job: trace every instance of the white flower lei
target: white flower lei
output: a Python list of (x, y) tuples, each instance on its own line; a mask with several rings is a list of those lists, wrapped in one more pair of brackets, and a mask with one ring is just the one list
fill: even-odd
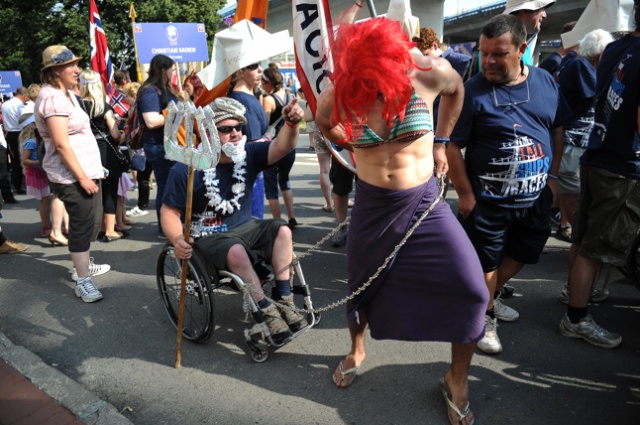
[(246, 185), (245, 180), (246, 152), (244, 148), (247, 138), (243, 136), (236, 146), (230, 143), (225, 143), (222, 147), (222, 151), (231, 158), (234, 164), (232, 178), (236, 178), (236, 183), (233, 184), (231, 189), (234, 196), (231, 200), (222, 199), (219, 187), (219, 179), (216, 179), (216, 167), (204, 171), (203, 180), (207, 191), (206, 195), (209, 199), (208, 205), (214, 208), (215, 212), (221, 212), (222, 215), (231, 214), (235, 211), (242, 209), (239, 201), (245, 194)]

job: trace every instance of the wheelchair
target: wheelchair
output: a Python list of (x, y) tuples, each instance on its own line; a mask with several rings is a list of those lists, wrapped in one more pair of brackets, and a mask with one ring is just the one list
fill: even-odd
[[(182, 336), (186, 339), (197, 343), (203, 343), (210, 339), (215, 328), (214, 321), (215, 306), (214, 291), (226, 286), (241, 291), (249, 286), (237, 275), (225, 270), (214, 270), (206, 265), (203, 256), (194, 245), (193, 253), (188, 263)], [(244, 310), (250, 312), (256, 323), (251, 327), (244, 330), (244, 336), (252, 361), (259, 363), (266, 361), (269, 355), (269, 347), (276, 349), (282, 347), (306, 332), (319, 323), (321, 315), (308, 312), (306, 318), (309, 325), (295, 332), (292, 336), (281, 342), (274, 341), (259, 307), (251, 296), (244, 296)], [(171, 243), (166, 243), (157, 258), (156, 273), (158, 290), (166, 312), (173, 326), (177, 330), (181, 285), (182, 261), (175, 256), (175, 251)], [(303, 306), (305, 310), (313, 310), (310, 292), (303, 275), (301, 267), (294, 254), (294, 277), (292, 285), (292, 294), (303, 296)], [(274, 281), (273, 275), (265, 264), (263, 274), (259, 274), (264, 286)]]

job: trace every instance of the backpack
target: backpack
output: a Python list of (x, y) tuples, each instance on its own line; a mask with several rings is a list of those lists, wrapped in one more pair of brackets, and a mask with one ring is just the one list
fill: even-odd
[(135, 150), (142, 149), (143, 145), (142, 141), (143, 129), (142, 118), (138, 112), (137, 107), (137, 102), (132, 105), (128, 112), (128, 116), (124, 128), (124, 141), (131, 149)]

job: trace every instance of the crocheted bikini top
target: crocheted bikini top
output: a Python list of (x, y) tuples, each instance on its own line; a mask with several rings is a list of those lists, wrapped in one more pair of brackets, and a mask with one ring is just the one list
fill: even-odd
[(387, 143), (404, 143), (414, 141), (434, 130), (433, 129), (432, 118), (427, 104), (415, 91), (410, 101), (405, 110), (404, 120), (396, 119), (387, 140), (383, 139), (365, 124), (363, 126), (363, 133), (357, 140), (349, 143), (356, 148), (368, 148)]

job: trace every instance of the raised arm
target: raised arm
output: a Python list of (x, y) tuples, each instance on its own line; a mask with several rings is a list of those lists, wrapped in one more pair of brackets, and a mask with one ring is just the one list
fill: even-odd
[(297, 98), (293, 98), (290, 103), (283, 108), (282, 113), (285, 124), (269, 147), (268, 162), (270, 165), (276, 162), (294, 149), (297, 144), (299, 136), (299, 131), (298, 126), (304, 114), (302, 109), (297, 102)]

